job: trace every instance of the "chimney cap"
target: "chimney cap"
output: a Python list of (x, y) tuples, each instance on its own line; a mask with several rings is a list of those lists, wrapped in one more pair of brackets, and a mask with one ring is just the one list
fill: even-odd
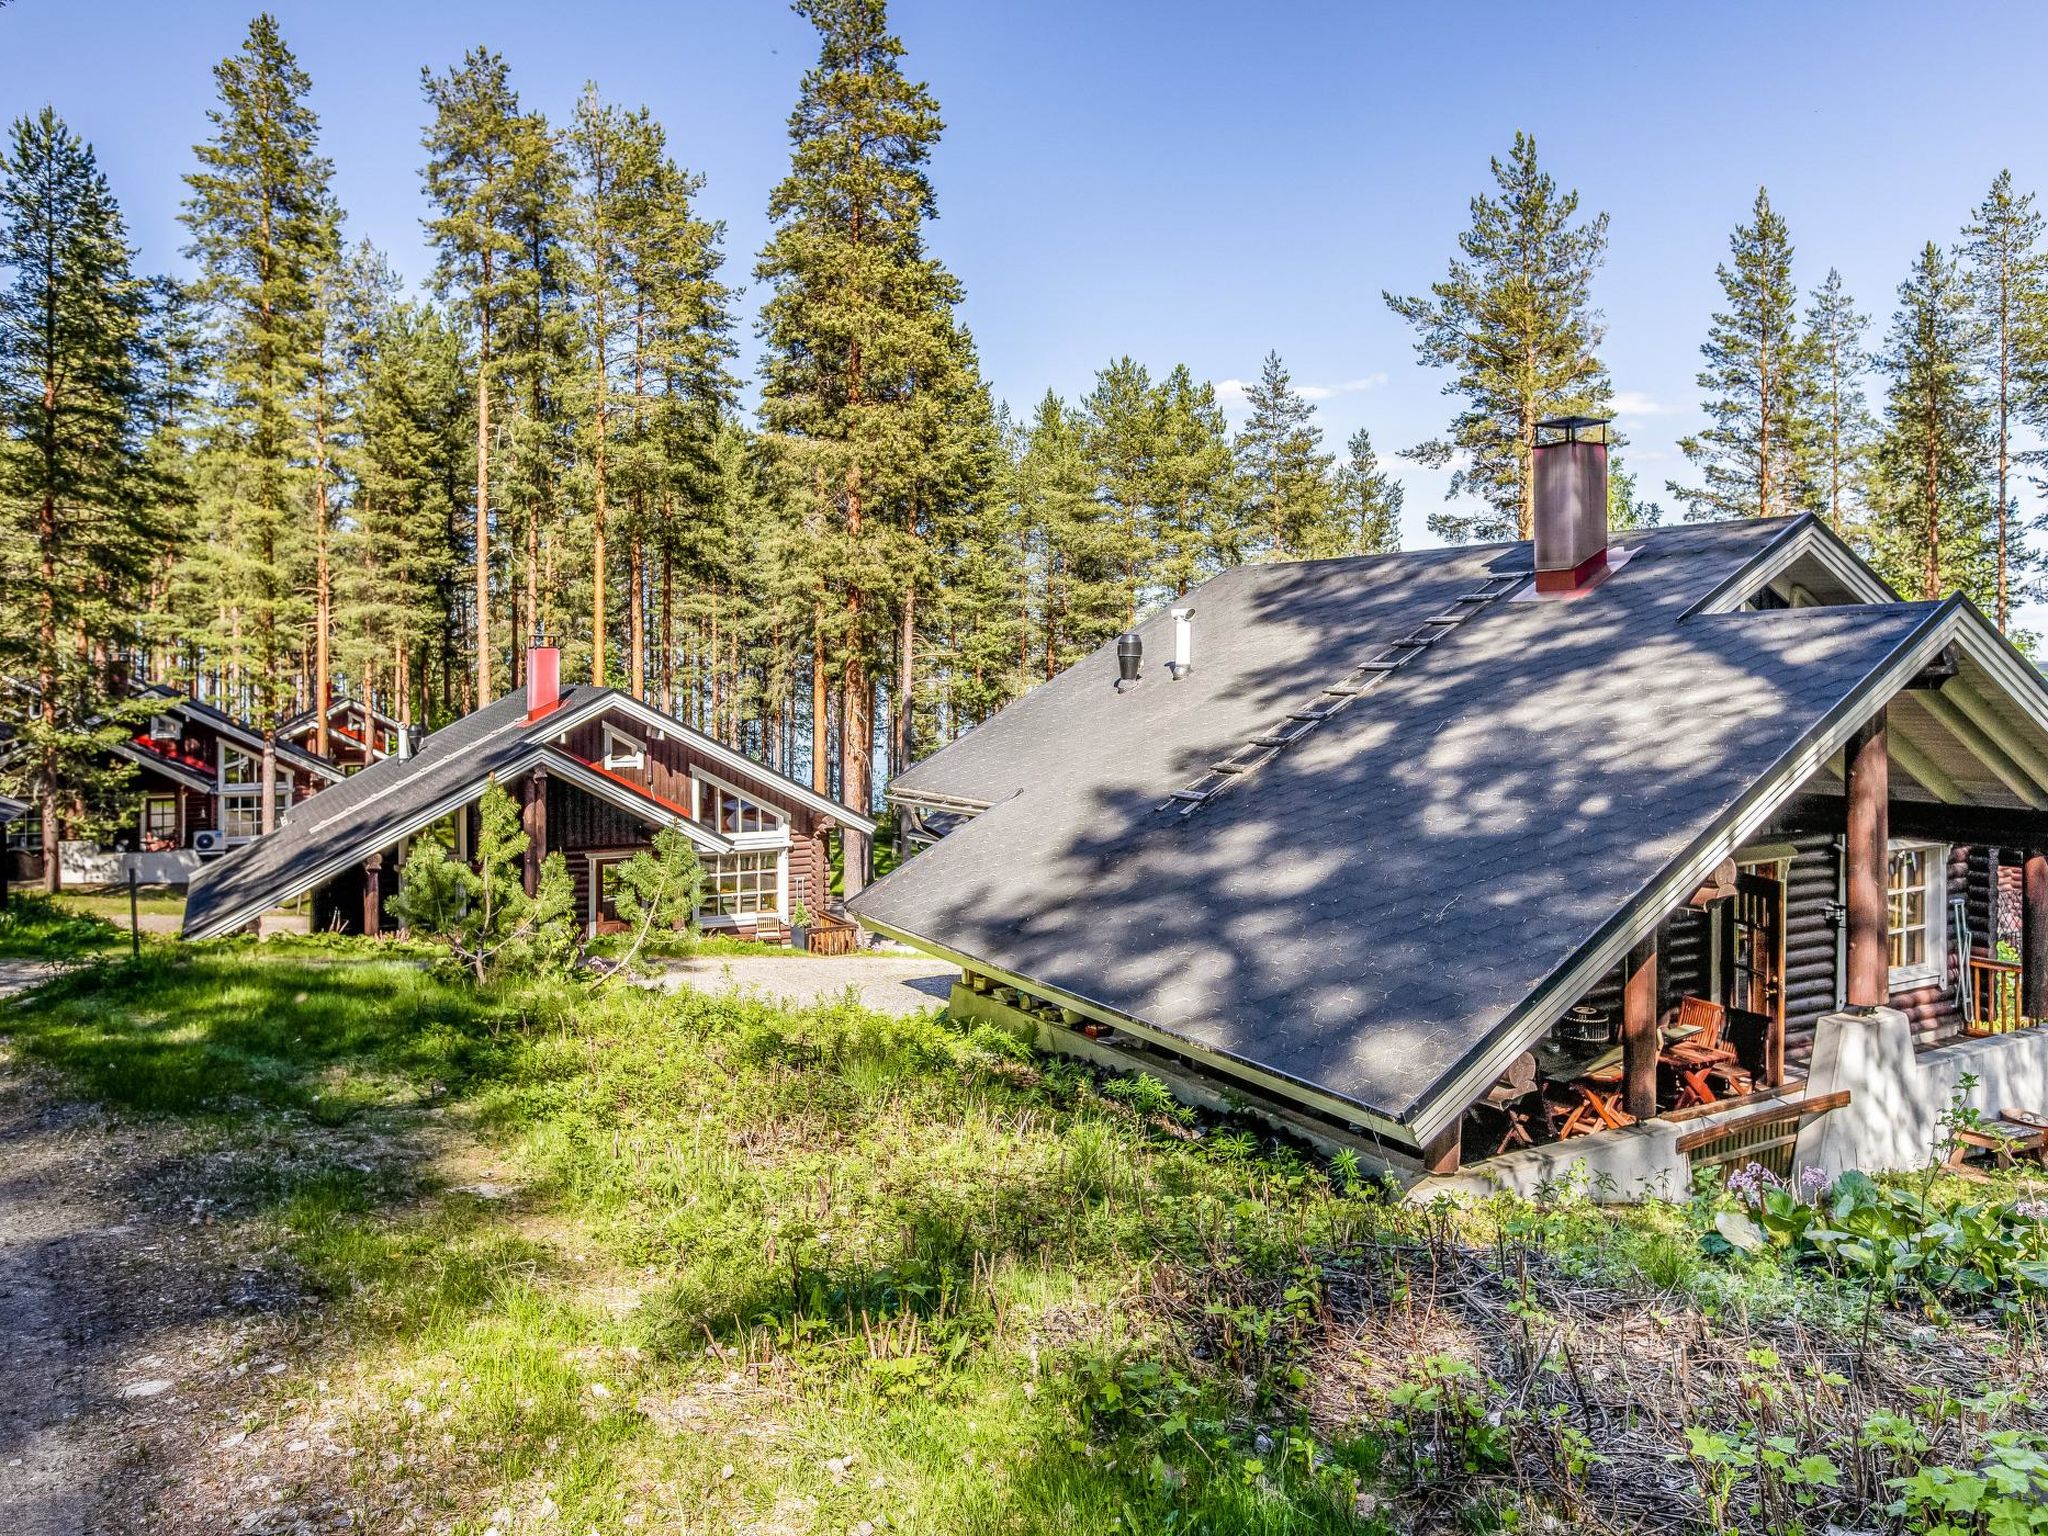
[(1565, 432), (1565, 441), (1577, 441), (1579, 431), (1597, 427), (1606, 428), (1615, 418), (1611, 415), (1566, 415), (1539, 420), (1535, 425), (1538, 431), (1551, 430)]

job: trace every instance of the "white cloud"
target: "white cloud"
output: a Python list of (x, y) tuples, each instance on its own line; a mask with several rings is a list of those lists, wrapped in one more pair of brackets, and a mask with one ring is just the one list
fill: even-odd
[(1679, 408), (1662, 404), (1641, 391), (1620, 391), (1610, 398), (1610, 406), (1618, 417), (1636, 418), (1676, 414)]
[[(1296, 393), (1308, 400), (1317, 402), (1327, 400), (1339, 395), (1350, 394), (1384, 386), (1390, 381), (1386, 372), (1376, 372), (1369, 375), (1331, 385), (1303, 384), (1295, 386)], [(1249, 381), (1232, 378), (1218, 381), (1214, 387), (1219, 402), (1226, 405), (1242, 405), (1253, 385)]]

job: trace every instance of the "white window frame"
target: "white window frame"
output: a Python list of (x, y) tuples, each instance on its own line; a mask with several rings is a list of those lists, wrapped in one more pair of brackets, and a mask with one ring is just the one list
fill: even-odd
[(603, 725), (603, 766), (610, 770), (625, 768), (644, 768), (646, 761), (646, 748), (644, 743), (607, 723)]
[[(724, 928), (733, 929), (753, 927), (770, 918), (778, 924), (786, 923), (788, 910), (789, 855), (787, 847), (736, 845), (730, 855), (709, 854), (704, 857), (705, 873), (705, 901), (700, 904), (695, 915), (700, 928)], [(774, 907), (755, 913), (726, 914), (714, 911), (710, 904), (714, 875), (711, 867), (719, 858), (743, 855), (772, 855), (774, 859)]]
[(1895, 993), (1945, 983), (1947, 975), (1947, 845), (1914, 840), (1893, 840), (1888, 847), (1886, 891), (1887, 901), (1887, 950), (1895, 933), (1890, 924), (1893, 860), (1902, 853), (1918, 852), (1925, 855), (1924, 916), (1921, 930), (1924, 938), (1924, 958), (1916, 964), (1888, 968), (1888, 991)]
[(714, 816), (708, 819), (704, 813), (704, 791), (707, 787), (734, 795), (757, 809), (774, 824), (772, 829), (753, 832), (720, 832), (733, 843), (735, 850), (757, 850), (789, 847), (790, 842), (789, 817), (758, 794), (722, 779), (702, 768), (696, 768), (692, 778), (692, 818), (715, 831), (719, 830)]
[[(217, 792), (219, 829), (228, 843), (243, 843), (255, 840), (261, 833), (262, 791), (261, 783), (262, 759), (260, 755), (221, 741), (217, 761)], [(282, 826), (293, 802), (292, 774), (280, 767), (271, 782), (276, 804), (275, 824)], [(230, 783), (228, 771), (231, 755), (250, 763), (255, 778), (249, 783)], [(245, 831), (234, 830), (238, 825), (250, 828)]]

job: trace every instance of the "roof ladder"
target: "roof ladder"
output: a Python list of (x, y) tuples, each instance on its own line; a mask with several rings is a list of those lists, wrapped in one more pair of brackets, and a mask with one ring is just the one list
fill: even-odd
[(1367, 694), (1493, 602), (1523, 583), (1521, 574), (1486, 577), (1479, 587), (1452, 600), (1452, 607), (1419, 623), (1410, 633), (1384, 644), (1377, 654), (1359, 662), (1341, 678), (1317, 691), (1317, 703), (1290, 711), (1278, 725), (1267, 728), (1212, 763), (1203, 774), (1189, 785), (1171, 791), (1158, 809), (1173, 809), (1187, 817), (1227, 788), (1305, 738), (1354, 699)]

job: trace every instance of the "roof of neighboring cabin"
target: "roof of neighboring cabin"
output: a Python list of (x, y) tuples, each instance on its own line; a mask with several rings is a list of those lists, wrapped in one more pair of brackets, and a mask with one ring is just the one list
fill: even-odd
[(366, 860), (474, 798), (487, 782), (538, 767), (656, 822), (675, 822), (707, 852), (729, 851), (729, 839), (675, 814), (674, 807), (621, 778), (561, 751), (556, 738), (585, 720), (616, 710), (653, 728), (689, 738), (699, 751), (795, 801), (863, 831), (872, 831), (874, 822), (745, 757), (617, 690), (580, 685), (563, 688), (557, 707), (536, 720), (528, 718), (525, 692), (517, 690), (427, 736), (415, 756), (383, 758), (291, 810), (283, 826), (196, 872), (188, 891), (183, 928), (185, 938), (206, 938), (229, 932), (274, 906)]
[[(1326, 1107), (1428, 1137), (1452, 1119), (1549, 1020), (1531, 1001), (1573, 1002), (1558, 984), (1618, 934), (1633, 907), (1670, 886), (1727, 829), (1764, 814), (1763, 790), (1810, 774), (1881, 679), (1918, 665), (1971, 614), (1955, 601), (1718, 611), (1734, 577), (1818, 537), (1836, 565), (1854, 558), (1806, 519), (1674, 527), (1621, 534), (1630, 557), (1589, 592), (1564, 600), (1497, 598), (1276, 758), (1186, 816), (1167, 797), (1369, 657), (1494, 577), (1530, 572), (1527, 543), (1231, 569), (1176, 602), (1195, 611), (1192, 674), (1170, 679), (1171, 619), (1162, 611), (1141, 624), (1147, 666), (1139, 686), (1119, 694), (1111, 643), (894, 781), (891, 795), (929, 804), (990, 806), (851, 901), (861, 920), (1154, 1029), (1168, 1044), (1307, 1089)], [(1857, 590), (1889, 596), (1866, 571)]]
[[(137, 696), (157, 703), (162, 712), (181, 715), (235, 741), (246, 749), (260, 752), (264, 738), (260, 729), (213, 706), (157, 683), (145, 689)], [(343, 778), (342, 769), (325, 759), (296, 747), (281, 737), (274, 746), (280, 760), (330, 782)], [(146, 748), (138, 748), (133, 752), (124, 754), (141, 763), (157, 766), (159, 754), (153, 754)]]

